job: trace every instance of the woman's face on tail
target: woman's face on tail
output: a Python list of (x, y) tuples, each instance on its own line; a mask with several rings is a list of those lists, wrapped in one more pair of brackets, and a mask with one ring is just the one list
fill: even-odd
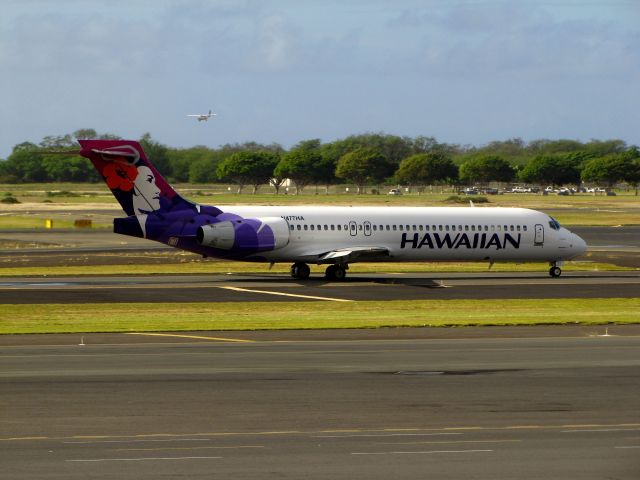
[(135, 186), (133, 199), (135, 212), (137, 214), (157, 210), (160, 208), (160, 190), (155, 181), (155, 177), (152, 171), (147, 166), (138, 167), (138, 174), (135, 180)]

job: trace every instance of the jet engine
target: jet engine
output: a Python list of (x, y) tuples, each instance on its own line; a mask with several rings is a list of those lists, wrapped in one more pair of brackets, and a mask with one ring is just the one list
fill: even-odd
[(201, 245), (226, 250), (267, 251), (279, 249), (287, 245), (289, 241), (289, 226), (287, 221), (280, 217), (267, 217), (261, 218), (240, 219), (224, 221), (213, 224), (199, 226), (196, 233), (196, 240)]

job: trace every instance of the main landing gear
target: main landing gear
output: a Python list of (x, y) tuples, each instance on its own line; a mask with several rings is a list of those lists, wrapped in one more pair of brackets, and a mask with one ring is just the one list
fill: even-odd
[[(348, 266), (347, 264), (334, 264), (328, 266), (325, 272), (325, 278), (328, 280), (336, 280), (340, 281), (345, 279)], [(309, 278), (310, 274), (310, 268), (306, 263), (300, 262), (296, 262), (291, 267), (290, 273), (294, 279), (305, 280)]]
[(309, 266), (305, 263), (301, 262), (295, 262), (291, 267), (290, 271), (291, 275), (294, 279), (298, 279), (303, 280), (308, 279), (310, 274), (310, 270)]
[(346, 271), (349, 267), (346, 265), (341, 265), (336, 264), (328, 266), (325, 272), (325, 278), (328, 280), (338, 280), (340, 281), (345, 279), (346, 275)]
[(554, 278), (560, 277), (560, 276), (562, 272), (561, 268), (554, 262), (552, 262), (549, 271), (549, 275)]

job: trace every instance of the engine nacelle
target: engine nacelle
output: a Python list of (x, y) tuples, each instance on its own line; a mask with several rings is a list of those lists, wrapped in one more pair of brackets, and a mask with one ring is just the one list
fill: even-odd
[(196, 239), (200, 245), (225, 250), (268, 251), (284, 248), (289, 242), (289, 223), (281, 217), (266, 217), (223, 221), (213, 224), (203, 225), (197, 228)]

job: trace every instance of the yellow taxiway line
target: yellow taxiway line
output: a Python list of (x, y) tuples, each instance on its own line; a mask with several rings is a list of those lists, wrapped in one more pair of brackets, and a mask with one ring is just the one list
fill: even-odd
[(178, 334), (156, 333), (134, 332), (127, 332), (123, 334), (130, 335), (150, 336), (167, 337), (172, 337), (194, 339), (213, 341), (227, 342), (246, 343), (255, 343), (255, 340), (238, 339), (230, 338), (212, 337), (204, 336), (188, 335)]
[(310, 299), (317, 300), (331, 301), (338, 302), (353, 302), (354, 300), (326, 297), (306, 295), (271, 291), (249, 289), (237, 287), (229, 286), (223, 286), (218, 288), (241, 292), (256, 293), (271, 295), (293, 297)]

